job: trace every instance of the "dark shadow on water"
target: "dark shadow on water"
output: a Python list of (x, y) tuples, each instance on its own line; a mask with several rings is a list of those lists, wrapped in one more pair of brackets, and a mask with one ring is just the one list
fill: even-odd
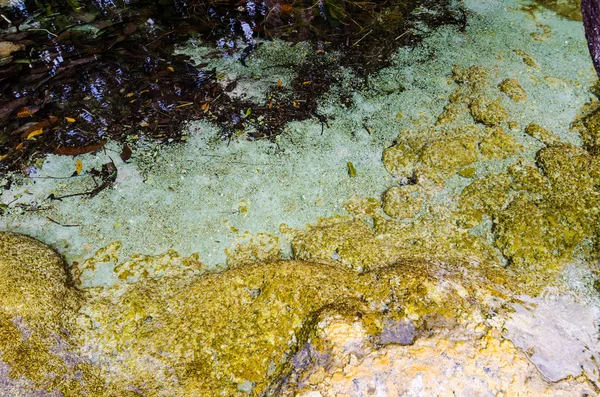
[[(132, 144), (132, 137), (144, 137), (166, 143), (181, 141), (183, 121), (205, 119), (215, 122), (222, 129), (224, 138), (246, 131), (247, 139), (270, 139), (280, 134), (289, 121), (316, 118), (326, 127), (328, 120), (317, 112), (318, 102), (338, 80), (340, 67), (351, 68), (359, 80), (354, 88), (360, 88), (370, 74), (387, 65), (391, 53), (399, 46), (415, 45), (423, 35), (418, 34), (449, 23), (464, 29), (466, 15), (449, 0), (392, 1), (326, 0), (317, 2), (268, 0), (264, 1), (194, 0), (115, 2), (109, 0), (79, 1), (27, 1), (3, 10), (0, 26), (0, 171), (20, 169), (31, 173), (33, 160), (47, 153), (75, 155), (98, 150), (109, 140)], [(258, 39), (279, 38), (293, 43), (306, 40), (312, 41), (316, 50), (299, 65), (287, 65), (298, 77), (287, 87), (274, 85), (260, 105), (228, 95), (237, 83), (221, 84), (216, 77), (220, 71), (208, 68), (208, 60), (197, 65), (187, 57), (173, 54), (174, 45), (183, 43), (193, 35), (216, 47), (207, 57), (235, 56), (243, 65), (251, 64)], [(337, 60), (327, 56), (327, 52), (336, 50), (342, 54)], [(339, 100), (350, 107), (349, 96), (341, 93)]]

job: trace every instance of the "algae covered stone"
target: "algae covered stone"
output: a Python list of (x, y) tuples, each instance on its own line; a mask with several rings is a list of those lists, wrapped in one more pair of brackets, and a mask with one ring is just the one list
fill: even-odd
[(0, 236), (0, 284), (2, 292), (0, 296), (0, 310), (3, 316), (10, 318), (20, 317), (24, 319), (30, 327), (38, 327), (51, 330), (59, 330), (69, 313), (77, 308), (78, 300), (78, 294), (72, 287), (62, 259), (57, 253), (37, 240), (20, 234), (3, 232)]
[(479, 148), (482, 155), (489, 159), (505, 159), (516, 154), (524, 148), (515, 138), (508, 134), (507, 134), (500, 126), (488, 128), (485, 134), (487, 134), (479, 145)]
[(535, 123), (531, 123), (526, 127), (525, 131), (527, 134), (538, 140), (546, 145), (552, 145), (556, 144), (560, 142), (559, 138), (547, 129)]
[(386, 214), (394, 218), (412, 218), (422, 209), (423, 203), (423, 198), (419, 193), (418, 187), (414, 185), (410, 185), (408, 186), (401, 186), (393, 187), (386, 191), (383, 197), (383, 209)]
[(596, 110), (587, 116), (583, 121), (585, 128), (581, 134), (585, 147), (589, 152), (595, 155), (600, 154), (600, 110)]
[(508, 118), (508, 113), (504, 107), (500, 103), (500, 99), (496, 100), (492, 100), (483, 96), (479, 96), (472, 101), (470, 106), (471, 114), (474, 120), (489, 126), (497, 125), (507, 120)]
[(518, 81), (514, 79), (504, 79), (497, 87), (515, 102), (523, 102), (527, 100), (527, 95), (525, 91)]
[[(455, 174), (461, 169), (477, 161), (479, 156), (478, 147), (481, 133), (476, 126), (466, 126), (449, 130), (436, 131), (432, 130), (413, 132), (416, 137), (408, 137), (400, 140), (393, 146), (384, 151), (383, 160), (387, 170), (396, 177), (410, 178), (416, 175), (433, 180), (450, 177)], [(427, 133), (431, 135), (426, 138)]]

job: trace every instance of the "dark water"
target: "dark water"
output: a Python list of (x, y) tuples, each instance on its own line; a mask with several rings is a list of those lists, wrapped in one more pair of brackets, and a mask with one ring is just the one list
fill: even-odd
[[(327, 0), (316, 2), (193, 0), (118, 2), (100, 0), (88, 1), (64, 0), (60, 1), (28, 1), (3, 9), (0, 26), (0, 114), (0, 171), (23, 169), (46, 153), (75, 155), (98, 150), (110, 139), (123, 142), (122, 156), (126, 161), (131, 153), (127, 141), (134, 135), (167, 143), (179, 141), (182, 135), (181, 123), (187, 120), (208, 119), (218, 124), (225, 139), (252, 126), (248, 139), (269, 139), (280, 133), (289, 121), (318, 118), (326, 128), (327, 119), (318, 113), (318, 100), (335, 84), (341, 67), (351, 68), (358, 77), (357, 84), (364, 84), (370, 74), (386, 65), (390, 55), (399, 45), (412, 45), (428, 30), (443, 24), (453, 24), (463, 29), (467, 19), (460, 8), (447, 1), (404, 1), (370, 2), (343, 0)], [(174, 45), (184, 42), (193, 35), (214, 46), (214, 51), (206, 57), (235, 57), (243, 66), (253, 62), (254, 51), (261, 41), (277, 38), (293, 43), (308, 40), (314, 44), (315, 51), (303, 63), (287, 65), (297, 76), (288, 87), (273, 87), (261, 105), (230, 97), (227, 93), (235, 89), (236, 81), (223, 85), (216, 80), (218, 70), (208, 68), (208, 62), (196, 64), (184, 56), (173, 54)], [(342, 55), (333, 61), (324, 54), (340, 50)], [(342, 94), (338, 100), (350, 106), (349, 99)], [(240, 117), (250, 107), (252, 112)]]

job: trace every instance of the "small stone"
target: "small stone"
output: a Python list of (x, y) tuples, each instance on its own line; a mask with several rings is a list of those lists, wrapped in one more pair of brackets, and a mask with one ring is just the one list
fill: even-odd
[(243, 382), (238, 384), (237, 388), (238, 390), (239, 391), (247, 393), (251, 393), (255, 386), (255, 383), (247, 380), (246, 380)]
[(473, 167), (468, 167), (458, 172), (459, 175), (465, 178), (471, 178), (474, 176), (475, 172), (475, 168)]
[(560, 143), (560, 139), (547, 129), (535, 123), (531, 123), (526, 127), (525, 131), (527, 134), (538, 140), (546, 145), (552, 145)]

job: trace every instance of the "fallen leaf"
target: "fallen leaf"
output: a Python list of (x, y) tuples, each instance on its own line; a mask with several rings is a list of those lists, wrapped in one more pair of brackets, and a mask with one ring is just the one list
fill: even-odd
[(125, 145), (123, 148), (121, 153), (120, 154), (120, 158), (125, 162), (131, 158), (132, 152), (130, 147), (126, 144)]
[(278, 87), (282, 87), (283, 84), (281, 80), (278, 80), (277, 85)]
[(33, 135), (34, 136), (40, 134), (33, 134), (36, 132), (43, 129), (44, 128), (51, 124), (48, 121), (44, 120), (44, 121), (36, 123), (31, 126), (23, 131), (20, 135), (21, 138), (25, 139), (29, 139), (29, 137)]
[(102, 142), (85, 146), (77, 147), (60, 147), (53, 150), (54, 154), (65, 155), (69, 155), (73, 156), (87, 153), (95, 151), (101, 148), (105, 145), (106, 141), (102, 141)]
[(306, 86), (311, 84), (313, 82), (309, 81), (304, 81), (303, 84), (304, 85)]
[(24, 144), (23, 142), (19, 143), (15, 148), (17, 150), (21, 150), (23, 148)]
[(65, 119), (68, 123), (72, 123), (76, 122), (76, 119), (69, 117), (65, 117)]
[(17, 114), (18, 119), (19, 118), (23, 118), (30, 117), (40, 109), (38, 106), (25, 106), (27, 107), (23, 107)]
[(357, 175), (356, 169), (355, 168), (352, 162), (347, 162), (348, 173), (350, 177), (356, 177)]
[(4, 58), (9, 56), (13, 52), (25, 50), (25, 45), (21, 44), (16, 44), (11, 42), (5, 41), (0, 41), (0, 58)]
[(5, 155), (0, 155), (0, 161), (2, 161), (8, 157), (8, 154), (3, 154)]
[(76, 162), (75, 168), (77, 175), (81, 175), (80, 174), (82, 170), (82, 161), (78, 159)]
[(210, 106), (208, 102), (204, 103), (201, 107), (201, 108), (205, 113), (208, 112)]
[(167, 68), (167, 69), (172, 72), (175, 72), (174, 68), (170, 66)]
[(31, 140), (34, 137), (42, 134), (43, 132), (43, 128), (39, 128), (29, 133), (26, 138), (27, 140)]

